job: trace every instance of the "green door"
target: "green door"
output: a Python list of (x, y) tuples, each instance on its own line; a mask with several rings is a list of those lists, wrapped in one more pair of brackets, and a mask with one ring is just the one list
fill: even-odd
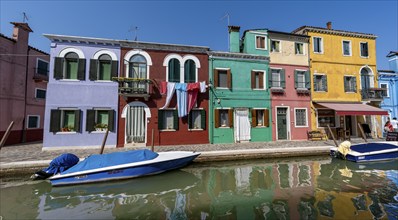
[(277, 108), (277, 140), (287, 140), (287, 108)]

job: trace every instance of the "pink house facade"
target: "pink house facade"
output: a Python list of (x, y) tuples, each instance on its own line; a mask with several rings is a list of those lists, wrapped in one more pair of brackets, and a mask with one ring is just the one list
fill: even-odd
[(43, 126), (45, 103), (48, 74), (49, 54), (35, 48), (29, 46), (29, 33), (33, 32), (27, 23), (10, 22), (14, 25), (13, 35), (10, 38), (0, 33), (0, 129), (0, 137), (3, 137), (10, 123), (14, 120), (14, 124), (5, 144), (8, 145), (26, 142), (40, 141), (43, 140)]
[(309, 38), (305, 36), (275, 31), (268, 30), (270, 54), (269, 85), (271, 94), (272, 122), (273, 133), (271, 139), (275, 141), (282, 140), (308, 140), (307, 132), (310, 130), (311, 120), (310, 114), (311, 112), (310, 104), (311, 98), (310, 89), (311, 83), (309, 71), (309, 61), (308, 48)]

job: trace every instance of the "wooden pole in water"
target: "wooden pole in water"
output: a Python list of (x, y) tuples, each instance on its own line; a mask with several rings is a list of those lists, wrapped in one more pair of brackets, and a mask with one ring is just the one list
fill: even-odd
[(329, 131), (334, 142), (336, 146), (337, 148), (338, 146), (338, 144), (331, 129), (329, 125), (327, 125)]
[(151, 141), (152, 139), (151, 147), (151, 151), (155, 152), (154, 151), (154, 129), (152, 129), (152, 136)]
[(107, 129), (102, 143), (100, 154), (103, 154), (104, 149), (107, 138), (109, 131), (109, 129)]
[(367, 143), (366, 135), (365, 135), (362, 127), (360, 123), (358, 122), (357, 124), (360, 130), (362, 138), (364, 139), (365, 143)]
[(0, 145), (0, 149), (4, 146), (7, 139), (10, 133), (14, 123), (14, 121), (12, 121), (8, 127), (4, 135), (1, 140)]

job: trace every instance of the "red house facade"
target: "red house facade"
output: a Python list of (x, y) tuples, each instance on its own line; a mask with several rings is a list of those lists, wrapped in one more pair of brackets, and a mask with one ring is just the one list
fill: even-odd
[(112, 79), (119, 83), (119, 103), (117, 147), (134, 146), (202, 144), (209, 143), (207, 121), (209, 92), (207, 88), (208, 74), (208, 48), (205, 47), (151, 43), (132, 41), (121, 42), (121, 63), (119, 77)]

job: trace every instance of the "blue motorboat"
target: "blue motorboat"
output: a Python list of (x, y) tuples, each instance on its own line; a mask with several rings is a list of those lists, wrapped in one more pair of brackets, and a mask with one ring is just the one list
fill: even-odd
[(136, 150), (92, 155), (68, 169), (49, 178), (50, 181), (53, 186), (57, 186), (78, 184), (108, 181), (133, 178), (137, 177), (157, 174), (172, 170), (181, 168), (191, 163), (200, 153), (185, 151), (177, 151), (161, 152), (157, 153), (146, 149), (144, 150)]
[(331, 147), (331, 154), (332, 156), (344, 159), (355, 162), (365, 162), (382, 161), (389, 160), (398, 159), (398, 141), (386, 141), (384, 142), (379, 142), (363, 143), (351, 145), (346, 142), (341, 143), (338, 147)]

